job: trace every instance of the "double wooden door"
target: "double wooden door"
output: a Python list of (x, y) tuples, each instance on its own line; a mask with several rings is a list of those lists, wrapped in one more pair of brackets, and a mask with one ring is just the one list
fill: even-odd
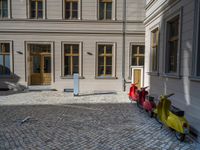
[(50, 53), (44, 53), (40, 52), (42, 53), (31, 53), (30, 56), (30, 84), (33, 85), (50, 85), (51, 83), (51, 57)]

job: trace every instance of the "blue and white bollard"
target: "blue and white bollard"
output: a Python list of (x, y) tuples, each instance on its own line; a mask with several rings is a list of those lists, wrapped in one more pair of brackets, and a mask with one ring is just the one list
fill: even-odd
[(79, 94), (79, 74), (75, 74), (73, 75), (74, 77), (74, 96), (78, 96)]

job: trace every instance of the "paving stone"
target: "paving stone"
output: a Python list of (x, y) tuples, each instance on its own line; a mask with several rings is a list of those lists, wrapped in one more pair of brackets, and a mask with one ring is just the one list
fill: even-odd
[[(160, 130), (160, 125), (156, 120), (151, 118), (143, 111), (139, 110), (135, 104), (125, 100), (120, 101), (117, 97), (119, 95), (93, 96), (93, 95), (80, 98), (75, 98), (71, 97), (63, 102), (59, 99), (64, 99), (61, 94), (53, 93), (53, 96), (58, 99), (59, 103), (48, 105), (48, 103), (42, 103), (48, 101), (47, 99), (52, 96), (51, 93), (41, 93), (41, 95), (37, 93), (35, 95), (42, 97), (44, 100), (39, 103), (35, 103), (38, 99), (33, 93), (27, 96), (27, 92), (25, 95), (21, 95), (23, 102), (32, 98), (32, 103), (26, 103), (18, 105), (14, 105), (14, 103), (19, 101), (10, 100), (6, 106), (5, 97), (0, 103), (0, 150), (12, 149), (21, 150), (65, 150), (124, 150), (167, 150), (171, 149), (194, 150), (197, 148), (197, 143), (190, 138), (186, 137), (186, 142), (179, 142), (172, 131), (165, 127)], [(22, 120), (28, 116), (30, 116), (30, 119), (20, 125), (21, 120)], [(119, 98), (127, 98), (127, 95), (124, 95)], [(14, 96), (8, 96), (7, 101)], [(118, 99), (116, 101), (112, 102), (112, 99)], [(15, 96), (16, 99), (20, 98), (20, 96)], [(106, 98), (109, 98), (108, 102), (106, 102)], [(102, 98), (104, 102), (101, 103)], [(93, 97), (96, 100), (92, 100)]]

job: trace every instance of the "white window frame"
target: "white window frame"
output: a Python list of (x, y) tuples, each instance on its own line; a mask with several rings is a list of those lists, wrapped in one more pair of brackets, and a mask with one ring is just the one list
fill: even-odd
[(99, 17), (100, 13), (99, 15), (99, 4), (100, 0), (97, 0), (97, 20), (102, 21), (107, 21), (116, 20), (116, 0), (112, 0), (112, 15), (111, 19), (106, 19), (100, 20)]
[[(82, 7), (81, 3), (82, 5), (82, 0), (76, 0), (74, 1), (78, 1), (78, 18), (76, 19), (70, 18), (72, 19), (66, 19), (65, 16), (65, 1), (67, 0), (63, 0), (62, 2), (63, 14), (63, 19), (66, 20), (81, 20), (82, 18)], [(74, 0), (72, 0), (72, 1), (73, 1)]]
[(31, 18), (31, 14), (30, 9), (31, 5), (30, 7), (31, 3), (30, 5), (30, 0), (25, 1), (27, 2), (27, 17), (28, 19), (37, 20), (46, 19), (47, 18), (46, 14), (47, 15), (46, 11), (47, 13), (47, 7), (46, 4), (47, 6), (47, 1), (45, 0), (43, 0), (43, 18)]
[(191, 77), (189, 77), (193, 80), (195, 80), (200, 81), (200, 76), (197, 75), (197, 69), (198, 55), (198, 51), (200, 54), (200, 46), (199, 41), (200, 35), (199, 31), (200, 33), (200, 18), (199, 20), (200, 15), (199, 12), (200, 14), (200, 0), (195, 0), (194, 18), (194, 25), (193, 30), (194, 28), (193, 35), (193, 45), (192, 58), (192, 62)]
[[(96, 55), (95, 64), (95, 78), (98, 79), (114, 79), (118, 78), (116, 76), (116, 67), (117, 63), (116, 59), (117, 55), (116, 57), (117, 51), (117, 44), (113, 42), (97, 42), (96, 45), (96, 49), (95, 53), (96, 51), (95, 57)], [(110, 76), (98, 76), (98, 46), (100, 45), (112, 45), (112, 75)]]
[(0, 20), (7, 19), (11, 19), (11, 0), (7, 0), (8, 4), (8, 17), (4, 17), (4, 18), (0, 16)]
[(62, 45), (61, 50), (61, 77), (64, 78), (73, 78), (73, 76), (71, 75), (64, 75), (64, 45), (67, 44), (72, 45), (70, 44), (75, 44), (79, 45), (79, 77), (82, 78), (83, 78), (83, 58), (82, 60), (83, 52), (83, 43), (79, 41), (78, 42), (76, 41), (62, 41), (61, 44)]
[[(170, 13), (168, 17), (163, 20), (165, 20), (164, 23), (164, 46), (163, 61), (163, 65), (164, 71), (163, 69), (163, 74), (162, 76), (170, 77), (175, 78), (180, 78), (180, 74), (181, 58), (181, 38), (182, 32), (181, 34), (182, 28), (182, 6), (178, 11)], [(167, 49), (168, 43), (168, 30), (167, 32), (168, 26), (168, 22), (169, 22), (174, 19), (173, 18), (177, 17), (178, 15), (179, 17), (179, 33), (178, 37), (179, 39), (178, 43), (177, 58), (177, 71), (176, 73), (172, 73), (168, 72), (168, 62), (167, 57), (168, 53)]]
[(0, 43), (8, 43), (10, 47), (10, 75), (0, 75), (0, 78), (4, 77), (8, 78), (6, 77), (12, 77), (14, 74), (14, 56), (13, 45), (13, 41), (7, 40), (0, 40)]

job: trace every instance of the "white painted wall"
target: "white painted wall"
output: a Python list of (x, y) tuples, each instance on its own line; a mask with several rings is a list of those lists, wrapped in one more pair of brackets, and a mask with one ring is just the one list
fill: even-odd
[[(150, 85), (150, 90), (151, 94), (157, 97), (161, 94), (174, 93), (176, 94), (172, 98), (172, 104), (184, 110), (191, 126), (195, 128), (200, 134), (200, 118), (199, 114), (200, 110), (200, 91), (199, 93), (200, 86), (200, 82), (194, 81), (189, 78), (191, 74), (192, 63), (193, 41), (193, 32), (196, 30), (193, 28), (194, 16), (194, 0), (183, 0), (181, 1), (177, 0), (174, 4), (169, 1), (165, 1), (161, 6), (161, 2), (165, 0), (160, 0), (155, 3), (146, 10), (145, 29), (145, 45), (146, 49), (145, 60), (145, 85)], [(164, 72), (164, 62), (163, 60), (165, 56), (164, 52), (166, 36), (164, 23), (168, 17), (174, 15), (178, 9), (182, 9), (182, 22), (181, 26), (182, 28), (181, 32), (180, 67), (180, 74), (181, 78), (179, 79), (161, 76)], [(149, 75), (148, 72), (150, 72), (150, 46), (151, 32), (156, 26), (160, 26), (160, 32), (159, 55), (159, 75), (157, 76), (153, 75)]]

